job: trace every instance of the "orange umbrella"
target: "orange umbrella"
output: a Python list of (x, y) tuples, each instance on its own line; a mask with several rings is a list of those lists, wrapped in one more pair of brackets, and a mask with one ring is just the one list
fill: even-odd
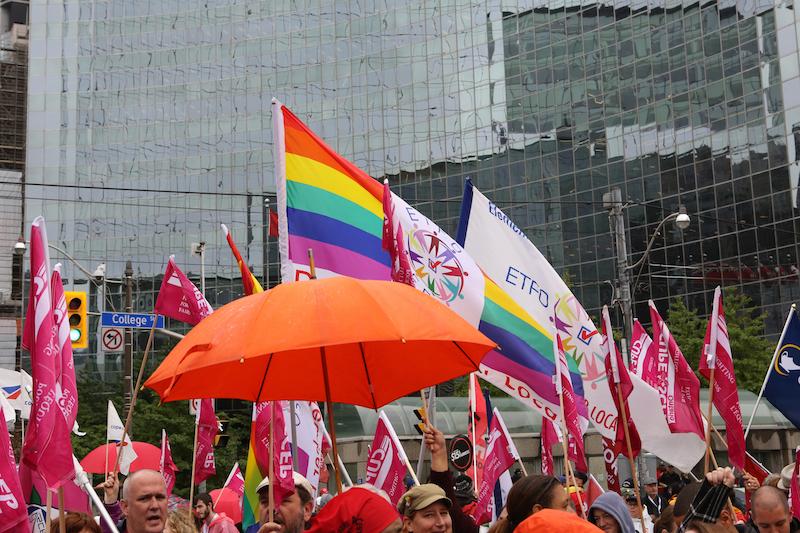
[(182, 339), (145, 383), (166, 401), (200, 398), (235, 398), (255, 401), (292, 399), (297, 400), (331, 401), (377, 408), (407, 394), (476, 370), (483, 356), (497, 345), (445, 305), (407, 285), (382, 281), (365, 281), (344, 277), (281, 284), (268, 291), (241, 298), (220, 308), (197, 325)]

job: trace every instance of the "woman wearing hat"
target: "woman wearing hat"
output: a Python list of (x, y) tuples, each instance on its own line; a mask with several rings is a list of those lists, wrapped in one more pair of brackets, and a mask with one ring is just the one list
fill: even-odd
[(450, 511), (453, 503), (446, 495), (443, 489), (437, 485), (429, 483), (414, 487), (404, 494), (398, 504), (398, 509), (402, 516), (403, 522), (403, 531), (411, 533), (449, 533), (453, 532)]

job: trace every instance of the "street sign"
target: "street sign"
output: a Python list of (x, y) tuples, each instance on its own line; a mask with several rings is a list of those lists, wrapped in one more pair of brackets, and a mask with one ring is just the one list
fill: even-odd
[(112, 327), (114, 328), (104, 328), (101, 335), (102, 349), (106, 352), (122, 352), (124, 341), (124, 332), (123, 328)]
[[(129, 328), (150, 329), (153, 325), (153, 315), (148, 314), (109, 312), (103, 312), (101, 315), (101, 323), (102, 327), (116, 327)], [(158, 314), (158, 319), (156, 325), (157, 328), (164, 328), (164, 317)]]

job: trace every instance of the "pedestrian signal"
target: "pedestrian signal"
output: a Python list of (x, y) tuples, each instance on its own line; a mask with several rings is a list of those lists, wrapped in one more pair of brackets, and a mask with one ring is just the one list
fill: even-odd
[(70, 333), (70, 338), (72, 349), (84, 349), (88, 347), (88, 335), (87, 306), (87, 295), (83, 292), (65, 291), (65, 296)]

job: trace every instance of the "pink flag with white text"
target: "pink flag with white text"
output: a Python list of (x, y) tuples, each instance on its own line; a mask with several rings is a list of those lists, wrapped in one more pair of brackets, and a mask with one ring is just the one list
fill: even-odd
[(699, 371), (706, 379), (710, 379), (710, 369), (714, 368), (714, 380), (713, 403), (725, 422), (729, 461), (735, 467), (744, 470), (746, 465), (745, 454), (746, 450), (741, 411), (739, 400), (738, 391), (720, 287), (715, 288), (712, 315), (709, 320), (699, 363)]
[(562, 415), (568, 436), (568, 455), (570, 460), (574, 461), (578, 470), (584, 472), (588, 472), (588, 466), (585, 458), (583, 436), (577, 405), (564, 349), (560, 334), (556, 333), (555, 345), (558, 359), (556, 366), (556, 393), (562, 397), (563, 409)]
[(167, 266), (154, 309), (156, 313), (194, 325), (214, 311), (204, 296), (176, 265), (172, 256), (168, 260)]
[(653, 387), (652, 378), (656, 371), (655, 366), (658, 357), (649, 357), (651, 347), (653, 346), (653, 341), (639, 321), (636, 318), (633, 323), (633, 330), (630, 348), (630, 370)]
[(49, 263), (48, 244), (44, 219), (38, 216), (31, 225), (31, 281), (29, 302), (22, 342), (22, 346), (30, 351), (33, 385), (31, 416), (22, 450), (22, 462), (34, 471), (40, 474), (50, 489), (54, 490), (74, 477), (70, 429), (59, 405), (60, 397), (59, 377), (61, 362), (61, 355), (58, 344), (58, 334), (54, 318)]
[(516, 459), (513, 443), (505, 428), (501, 418), (495, 414), (489, 429), (489, 435), (480, 484), (477, 495), (477, 502), (470, 514), (478, 525), (483, 524), (491, 520), (493, 513), (492, 502), (495, 486), (501, 475), (505, 472), (515, 463)]
[(195, 484), (198, 484), (216, 473), (215, 466), (214, 452), (213, 448), (214, 440), (219, 430), (219, 423), (214, 411), (213, 400), (209, 399), (202, 399), (198, 408), (196, 422), (198, 425), (198, 433), (197, 446), (194, 460), (195, 462)]
[(620, 493), (621, 488), (617, 463), (619, 455), (624, 452), (621, 448), (622, 444), (606, 438), (602, 438), (603, 450), (603, 455), (606, 472), (606, 483), (609, 491)]
[(73, 356), (64, 290), (60, 270), (60, 264), (55, 264), (51, 282), (51, 290), (54, 306), (54, 324), (57, 330), (60, 356), (58, 367), (58, 381), (60, 393), (59, 403), (69, 429), (73, 428), (77, 417), (78, 405), (78, 395)]
[(366, 470), (366, 483), (371, 484), (378, 488), (383, 490), (388, 494), (392, 504), (396, 506), (405, 491), (404, 478), (407, 472), (407, 458), (392, 425), (385, 413), (381, 410), (367, 461)]
[(235, 492), (241, 499), (244, 494), (244, 477), (237, 461), (234, 465), (223, 487)]
[(167, 490), (167, 494), (170, 495), (174, 487), (178, 470), (172, 458), (170, 444), (165, 430), (162, 429), (161, 455), (160, 459), (159, 470), (164, 478)]
[(559, 442), (559, 438), (554, 425), (550, 419), (546, 417), (542, 417), (542, 423), (540, 443), (541, 443), (541, 470), (543, 475), (554, 475), (554, 465), (552, 451), (552, 446)]
[[(294, 492), (295, 488), (292, 474), (293, 470), (293, 460), (291, 446), (291, 439), (286, 426), (283, 411), (284, 401), (269, 401), (256, 404), (256, 445), (255, 450), (256, 460), (260, 470), (265, 473), (269, 472), (270, 451), (270, 433), (274, 434), (274, 454), (272, 458), (274, 472), (274, 493), (275, 505), (278, 506), (286, 496)], [(274, 430), (269, 428), (274, 423)]]
[(662, 400), (668, 424), (672, 433), (693, 433), (705, 440), (705, 431), (699, 404), (699, 395), (700, 385), (699, 380), (686, 361), (681, 351), (651, 299), (649, 303), (654, 335), (653, 341), (657, 348), (658, 358), (658, 369), (668, 366), (666, 376), (660, 369), (659, 384), (655, 389), (660, 390), (666, 380), (667, 399), (665, 405)]
[[(30, 524), (28, 520), (27, 508), (22, 489), (8, 432), (3, 426), (0, 430), (0, 532), (26, 533), (30, 531)], [(4, 420), (2, 406), (0, 406), (0, 420)]]

